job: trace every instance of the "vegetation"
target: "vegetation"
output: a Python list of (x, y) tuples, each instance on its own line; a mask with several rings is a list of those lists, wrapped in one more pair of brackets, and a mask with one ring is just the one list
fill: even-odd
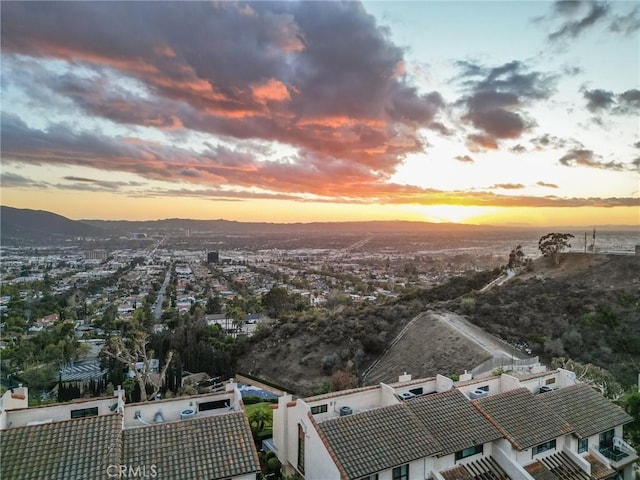
[(575, 236), (568, 233), (550, 233), (543, 236), (539, 239), (538, 246), (539, 249), (544, 256), (551, 258), (557, 266), (559, 263), (559, 255), (564, 250), (571, 247), (569, 240)]

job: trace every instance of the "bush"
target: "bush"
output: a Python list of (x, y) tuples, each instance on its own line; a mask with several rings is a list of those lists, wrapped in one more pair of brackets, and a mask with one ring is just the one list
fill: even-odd
[(279, 458), (269, 458), (266, 463), (267, 469), (269, 473), (274, 473), (277, 475), (279, 475), (281, 467), (281, 462), (277, 459)]

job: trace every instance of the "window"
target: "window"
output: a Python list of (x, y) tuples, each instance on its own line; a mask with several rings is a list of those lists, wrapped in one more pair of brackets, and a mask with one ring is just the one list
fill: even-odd
[(483, 453), (483, 445), (477, 445), (472, 447), (464, 449), (455, 453), (455, 460), (457, 461), (464, 458), (474, 455), (478, 454)]
[(97, 416), (98, 414), (98, 407), (91, 407), (93, 408), (88, 408), (75, 410), (71, 410), (71, 419), (81, 418), (93, 416)]
[(423, 394), (423, 387), (417, 387), (419, 388), (410, 389), (409, 392), (414, 394), (414, 395), (418, 396)]
[(599, 443), (600, 448), (608, 448), (613, 446), (613, 439), (615, 435), (614, 429), (610, 430), (599, 434)]
[(322, 404), (324, 405), (320, 405), (311, 407), (311, 414), (315, 414), (326, 413), (328, 410), (327, 404)]
[(540, 453), (556, 448), (556, 441), (555, 439), (548, 442), (543, 443), (533, 447), (532, 452), (532, 457)]
[(588, 451), (588, 438), (583, 438), (585, 439), (579, 439), (578, 444), (578, 453), (583, 453), (587, 451)]
[(305, 433), (303, 428), (301, 424), (298, 424), (298, 455), (297, 468), (300, 473), (304, 475), (305, 459)]
[(378, 474), (374, 474), (369, 476), (361, 478), (360, 480), (379, 480)]
[(545, 381), (545, 385), (550, 385), (555, 383), (556, 382), (556, 378), (554, 377), (552, 378), (550, 378)]
[(230, 400), (219, 400), (217, 401), (203, 402), (198, 404), (198, 411), (201, 412), (211, 410), (227, 408), (229, 406)]
[(485, 386), (478, 387), (477, 390), (481, 390), (487, 392), (489, 392), (489, 385), (485, 385)]
[(408, 480), (409, 478), (409, 466), (410, 465), (406, 464), (398, 467), (395, 467), (392, 472), (392, 479), (395, 480)]

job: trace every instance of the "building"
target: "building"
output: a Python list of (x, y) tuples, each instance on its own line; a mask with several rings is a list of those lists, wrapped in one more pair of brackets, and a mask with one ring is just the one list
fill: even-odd
[(207, 263), (210, 264), (218, 264), (219, 262), (219, 252), (217, 251), (211, 251), (207, 253)]
[(274, 407), (273, 432), (273, 447), (286, 473), (297, 472), (307, 480), (353, 479), (362, 480), (437, 480), (512, 479), (535, 480), (574, 479), (632, 479), (632, 463), (638, 460), (637, 452), (622, 440), (623, 428), (632, 418), (589, 386), (576, 382), (574, 373), (559, 369), (521, 377), (506, 374), (473, 380), (466, 374), (460, 383), (439, 375), (434, 378), (415, 380), (405, 373), (398, 383), (366, 387), (300, 399), (285, 394)]
[(6, 392), (0, 401), (0, 478), (61, 479), (134, 478), (193, 479), (199, 478), (216, 479), (255, 480), (260, 467), (251, 431), (241, 399), (241, 395), (235, 383), (228, 383), (224, 392), (131, 404), (125, 404), (124, 391), (118, 390), (114, 397), (84, 400), (61, 404), (27, 408), (27, 389), (22, 387)]

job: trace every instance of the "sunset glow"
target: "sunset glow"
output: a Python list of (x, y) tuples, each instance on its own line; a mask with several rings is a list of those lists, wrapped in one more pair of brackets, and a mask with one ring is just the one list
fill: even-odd
[(171, 217), (276, 222), (392, 220), (538, 225), (640, 225), (640, 17), (640, 9), (631, 2), (432, 2), (217, 2), (3, 2), (1, 6), (2, 76), (1, 173), (2, 205), (51, 211), (75, 219), (158, 219)]

